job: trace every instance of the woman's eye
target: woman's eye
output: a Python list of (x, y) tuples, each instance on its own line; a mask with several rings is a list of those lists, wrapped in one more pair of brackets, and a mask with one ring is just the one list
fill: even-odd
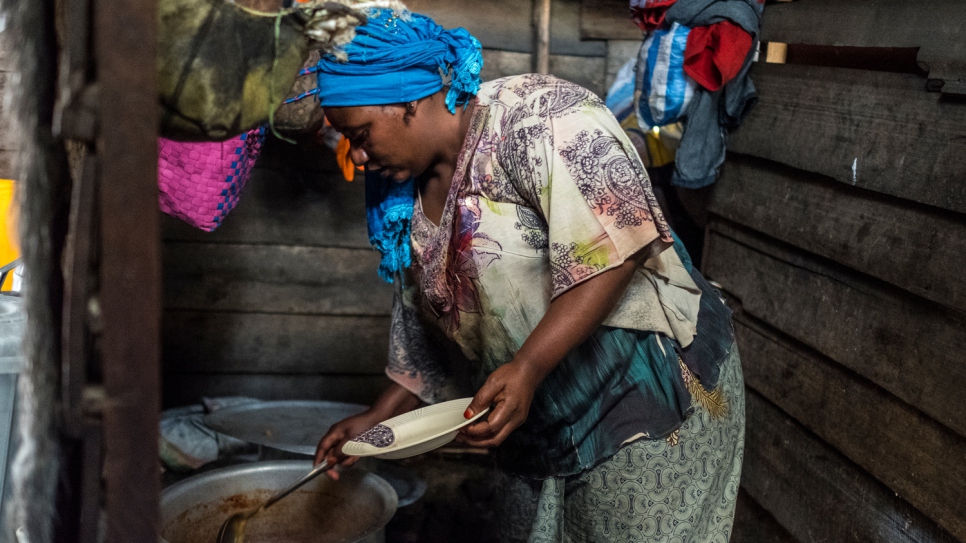
[(368, 131), (366, 131), (361, 133), (354, 135), (350, 138), (350, 142), (353, 146), (358, 147), (362, 146), (368, 138)]

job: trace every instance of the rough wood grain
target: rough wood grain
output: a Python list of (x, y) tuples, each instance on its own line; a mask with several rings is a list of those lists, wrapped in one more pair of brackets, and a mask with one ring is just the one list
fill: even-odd
[(966, 184), (962, 183), (962, 172), (966, 171), (966, 101), (945, 99), (940, 94), (923, 92), (925, 81), (914, 75), (791, 65), (757, 63), (751, 72), (761, 99), (729, 141), (730, 151), (764, 158), (827, 176), (847, 184), (962, 213), (966, 212)]
[(608, 42), (608, 48), (606, 60), (605, 81), (605, 88), (609, 90), (615, 79), (618, 72), (628, 60), (637, 58), (641, 45), (641, 39), (628, 41), (614, 40)]
[(925, 0), (912, 3), (901, 0), (880, 0), (875, 3), (853, 0), (811, 0), (768, 6), (764, 12), (762, 27), (762, 40), (784, 43), (868, 47), (919, 47), (918, 61), (930, 71), (930, 77), (945, 80), (943, 92), (966, 92), (966, 40), (962, 40), (962, 21), (966, 20), (966, 4), (955, 0)]
[[(532, 2), (516, 0), (487, 0), (471, 2), (454, 2), (450, 0), (411, 0), (405, 3), (413, 11), (429, 15), (444, 28), (464, 27), (480, 41), (483, 47), (507, 51), (530, 53), (534, 50), (534, 35), (532, 23)], [(550, 53), (556, 55), (605, 56), (605, 44), (599, 41), (585, 41), (580, 32), (580, 0), (553, 0), (551, 11)]]
[(244, 243), (369, 248), (364, 205), (364, 184), (361, 178), (351, 183), (342, 179), (341, 174), (318, 175), (312, 178), (316, 183), (309, 184), (283, 170), (269, 167), (256, 167), (242, 195), (237, 206), (214, 232), (206, 233), (172, 217), (162, 214), (162, 230), (165, 241), (203, 241), (209, 243)]
[(580, 34), (582, 39), (629, 40), (642, 41), (643, 32), (630, 18), (629, 6), (627, 1), (621, 0), (583, 0), (581, 4), (580, 21)]
[(388, 353), (389, 317), (347, 317), (232, 313), (201, 311), (167, 311), (164, 316), (162, 337), (165, 369), (170, 372), (187, 373), (316, 374), (381, 374), (385, 369)]
[(776, 520), (772, 515), (752, 498), (745, 489), (741, 487), (738, 496), (733, 527), (729, 543), (800, 543), (789, 534)]
[(732, 155), (726, 164), (710, 204), (712, 212), (806, 250), (886, 281), (929, 300), (966, 311), (966, 220), (961, 216), (853, 188), (817, 175), (740, 155)]
[(14, 56), (11, 50), (11, 44), (9, 43), (9, 39), (2, 39), (0, 42), (0, 72), (9, 72), (17, 70)]
[[(606, 59), (602, 57), (587, 57), (556, 55), (550, 55), (550, 73), (558, 77), (572, 82), (587, 88), (600, 96), (605, 96)], [(502, 77), (528, 73), (532, 73), (532, 55), (528, 53), (507, 52), (488, 49), (483, 50), (484, 66), (480, 76), (486, 81)]]
[[(800, 425), (753, 390), (746, 393), (746, 413), (747, 427), (742, 486), (752, 498), (770, 512), (783, 527), (802, 543), (953, 543), (958, 540), (943, 530), (896, 494)], [(749, 347), (742, 346), (743, 365), (771, 363)], [(759, 539), (761, 543), (771, 543), (771, 539)]]
[(966, 437), (966, 405), (957, 400), (966, 383), (966, 370), (960, 345), (966, 344), (966, 318), (962, 313), (951, 311), (897, 291), (883, 288), (880, 282), (863, 279), (858, 275), (821, 262), (795, 251), (715, 222), (708, 240), (707, 275), (722, 284), (727, 291), (742, 301), (743, 311), (764, 321), (865, 377)]
[(8, 111), (5, 106), (6, 100), (1, 98), (6, 95), (6, 89), (12, 74), (4, 72), (0, 72), (0, 150), (4, 151), (17, 152), (20, 147), (20, 138), (12, 112)]
[[(745, 383), (782, 409), (956, 537), (966, 537), (966, 475), (966, 440), (873, 384), (856, 376), (827, 358), (811, 354), (740, 315), (736, 320), (736, 334), (744, 359)], [(770, 431), (768, 439), (780, 439), (781, 433)], [(765, 502), (753, 493), (759, 504)]]
[[(99, 346), (105, 396), (103, 403), (104, 456), (103, 467), (105, 534), (107, 543), (155, 542), (159, 531), (159, 503), (160, 483), (157, 458), (160, 397), (160, 338), (161, 282), (160, 239), (157, 212), (157, 122), (156, 32), (157, 2), (150, 0), (119, 0), (108, 3), (97, 2), (92, 10), (99, 92), (98, 168), (100, 176), (99, 300), (102, 328)], [(42, 66), (46, 59), (36, 59)]]
[(0, 179), (14, 179), (18, 176), (15, 170), (15, 161), (17, 154), (15, 151), (0, 150)]
[(165, 275), (165, 308), (180, 309), (306, 314), (354, 315), (367, 316), (388, 315), (392, 289), (376, 274), (379, 258), (374, 250), (288, 246), (168, 242), (164, 248)]
[(234, 396), (245, 396), (268, 400), (321, 400), (346, 402), (370, 405), (389, 384), (389, 379), (384, 375), (345, 376), (341, 375), (307, 375), (179, 374), (175, 373), (164, 375), (164, 402), (165, 408), (196, 403), (203, 397)]

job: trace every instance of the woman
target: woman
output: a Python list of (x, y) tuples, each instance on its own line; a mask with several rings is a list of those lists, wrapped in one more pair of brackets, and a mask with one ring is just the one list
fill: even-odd
[(601, 100), (583, 88), (552, 77), (530, 74), (480, 84), (480, 44), (463, 29), (444, 30), (422, 15), (376, 11), (345, 50), (346, 62), (328, 56), (319, 63), (319, 97), (329, 122), (350, 140), (352, 161), (366, 166), (369, 236), (383, 256), (379, 274), (396, 285), (387, 373), (394, 382), (368, 411), (334, 425), (320, 441), (316, 459), (351, 465), (340, 453), (343, 443), (379, 422), (422, 405), (476, 393), (466, 418), (491, 405), (487, 418), (463, 429), (458, 439), (472, 446), (492, 448), (497, 462), (508, 474), (504, 541), (728, 541), (740, 472), (744, 428), (743, 385), (727, 307), (696, 271), (666, 225), (638, 156)]

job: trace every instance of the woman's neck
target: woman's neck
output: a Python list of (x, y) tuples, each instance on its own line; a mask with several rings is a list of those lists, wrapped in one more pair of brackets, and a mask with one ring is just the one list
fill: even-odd
[(460, 153), (467, 135), (476, 105), (476, 100), (472, 99), (465, 107), (458, 106), (455, 115), (449, 119), (454, 123), (446, 127), (452, 136), (445, 140), (436, 163), (417, 180), (421, 196), (421, 201), (424, 214), (435, 224), (439, 224), (452, 183)]

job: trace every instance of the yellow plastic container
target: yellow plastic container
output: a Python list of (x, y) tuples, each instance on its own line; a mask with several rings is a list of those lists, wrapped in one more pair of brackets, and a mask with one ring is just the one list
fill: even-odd
[[(19, 240), (17, 229), (17, 210), (15, 201), (16, 189), (14, 180), (6, 179), (0, 179), (0, 267), (7, 264), (20, 257)], [(12, 272), (0, 287), (0, 290), (8, 290), (12, 287), (13, 279)]]

